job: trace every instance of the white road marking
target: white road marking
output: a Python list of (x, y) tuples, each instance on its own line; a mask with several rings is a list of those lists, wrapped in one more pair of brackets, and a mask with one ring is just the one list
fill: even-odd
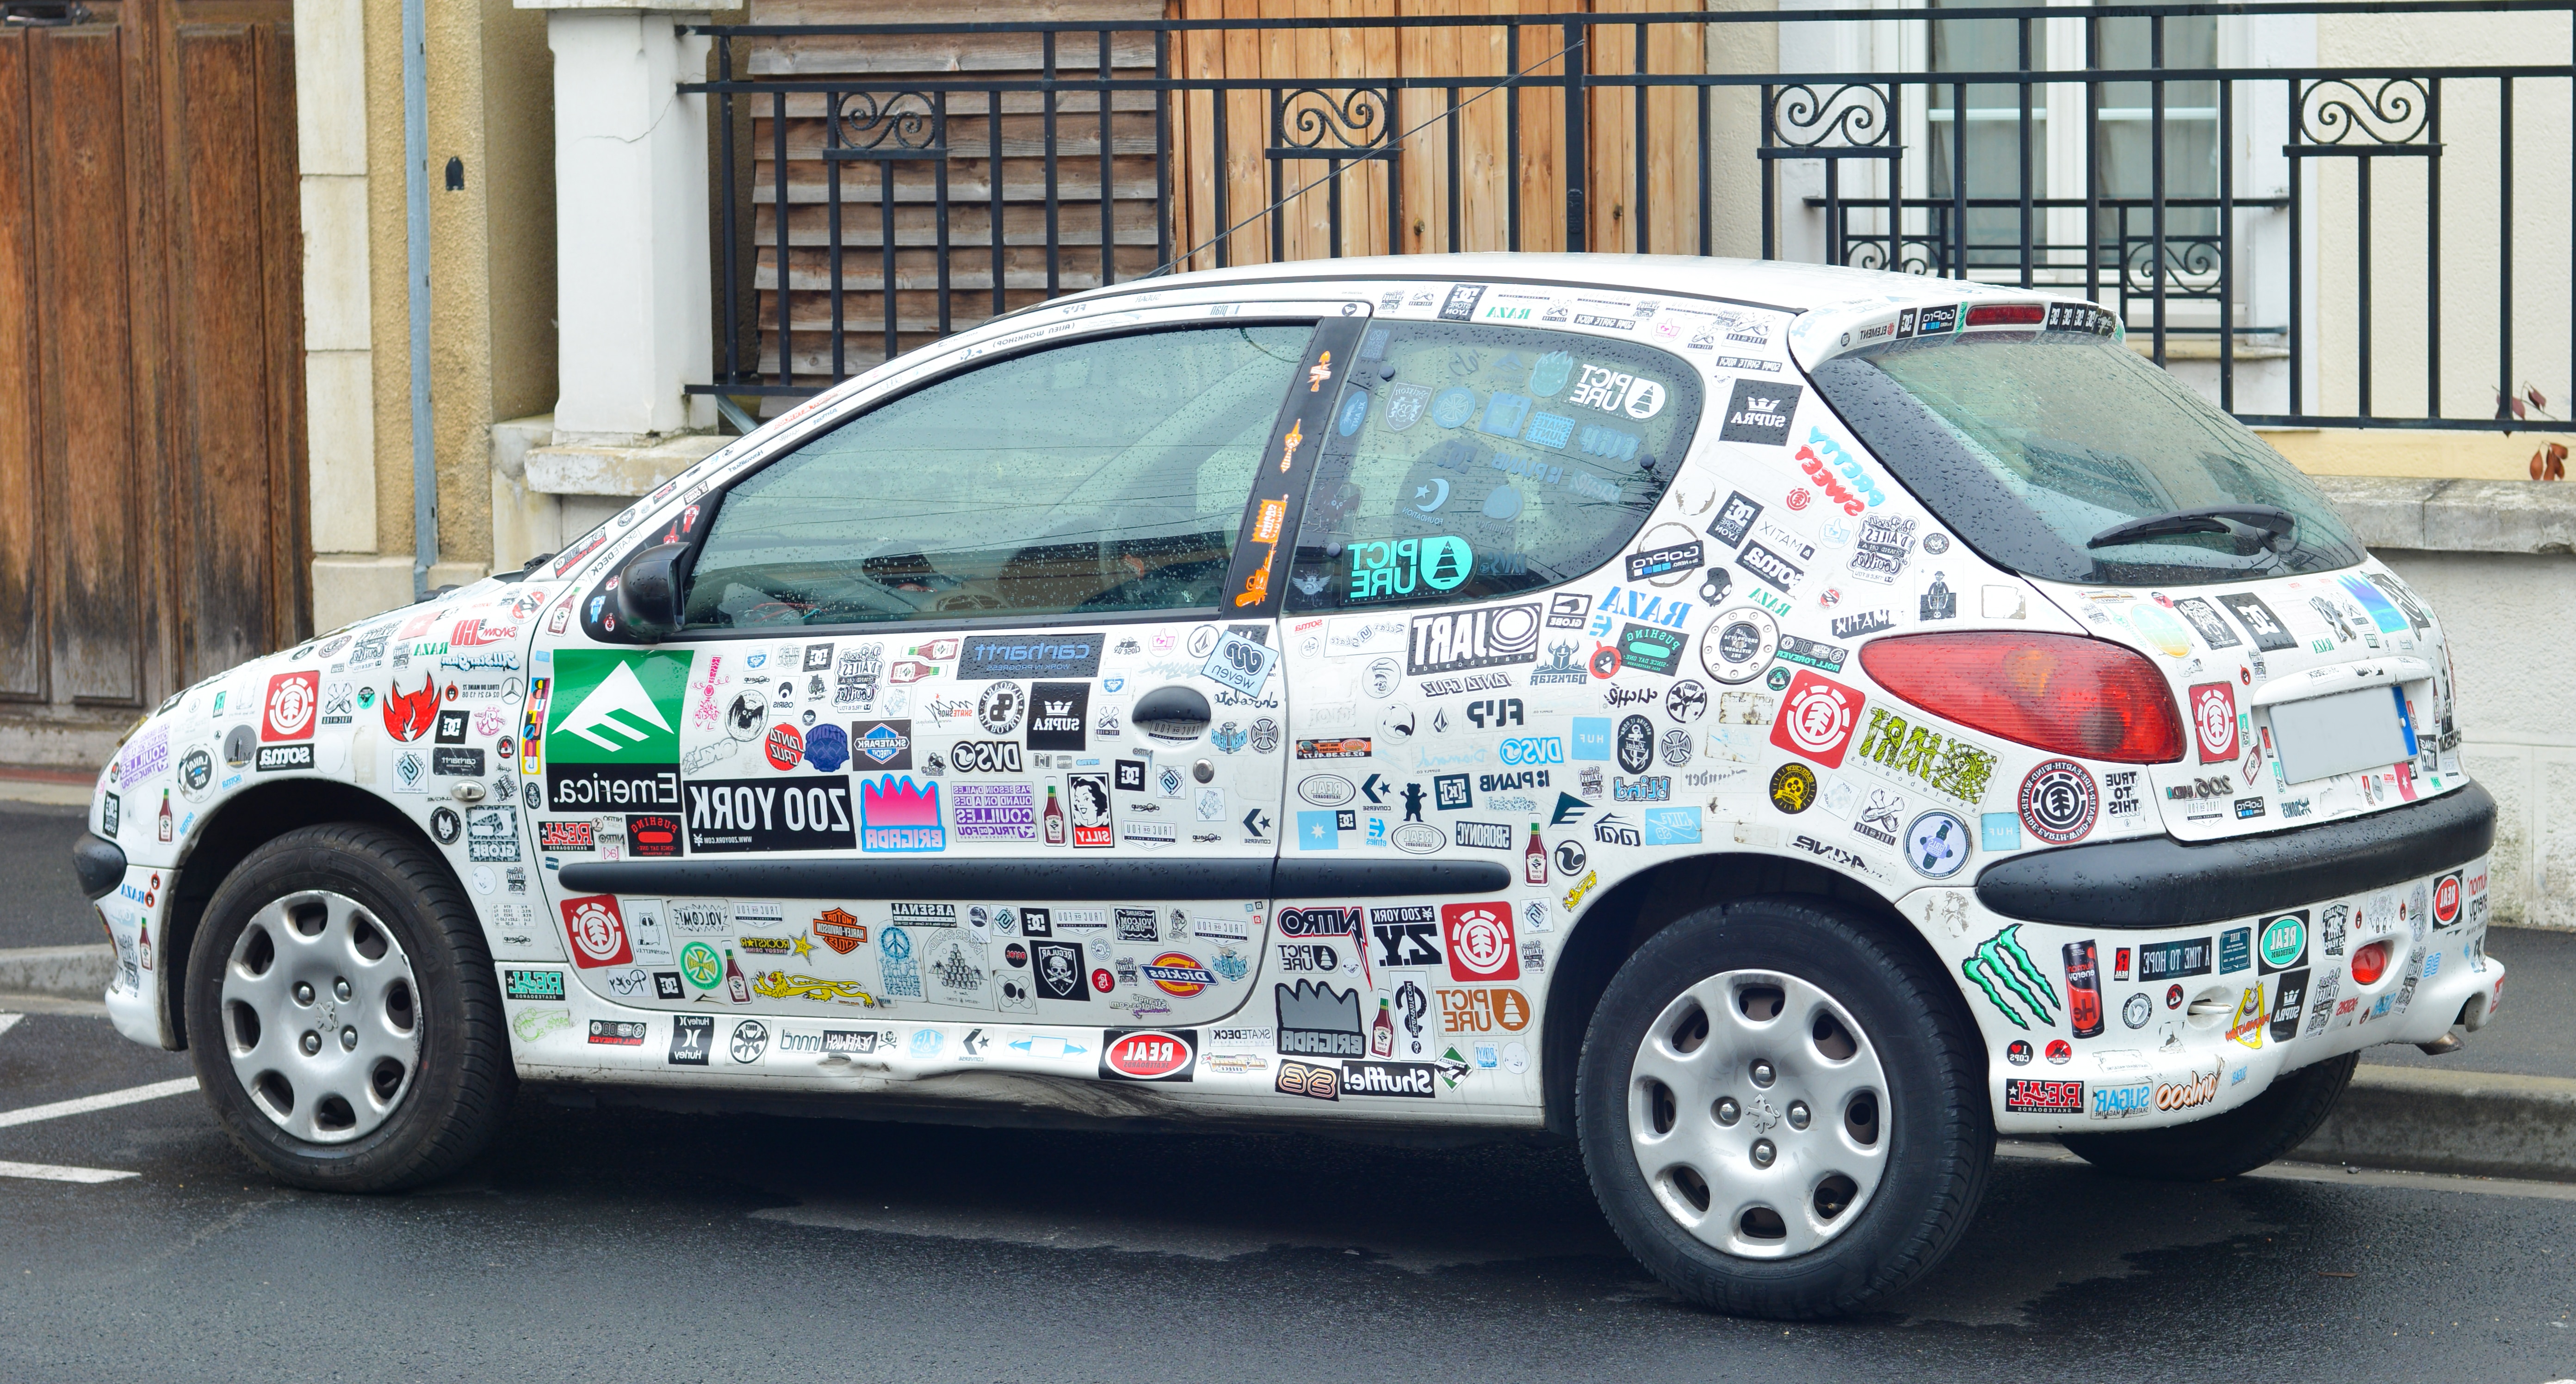
[(200, 1086), (196, 1078), (190, 1077), (0, 1113), (0, 1128), (103, 1110), (195, 1091)]
[(25, 1015), (11, 1012), (0, 1012), (0, 1034), (4, 1034), (21, 1021)]
[(0, 1177), (6, 1177), (88, 1184), (104, 1183), (140, 1176), (134, 1172), (56, 1165), (47, 1165), (0, 1161)]

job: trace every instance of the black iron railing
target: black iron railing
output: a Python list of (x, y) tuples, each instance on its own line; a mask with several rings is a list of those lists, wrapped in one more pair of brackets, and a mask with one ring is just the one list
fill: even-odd
[[(2517, 141), (2576, 162), (2576, 62), (2432, 66), (2259, 65), (2233, 55), (2315, 46), (2315, 24), (2384, 26), (2398, 52), (2407, 26), (2486, 27), (2493, 49), (2520, 57), (2524, 30), (2563, 46), (2576, 0), (2328, 0), (2284, 3), (1032, 23), (710, 27), (720, 80), (685, 85), (712, 98), (719, 134), (720, 394), (783, 399), (808, 394), (912, 346), (1057, 294), (1157, 273), (1265, 261), (1468, 249), (1736, 253), (2028, 285), (2088, 297), (2121, 313), (2137, 345), (2255, 424), (2503, 429), (2547, 425), (2523, 401), (2565, 395), (2576, 350), (2576, 166), (2517, 165)], [(1863, 31), (1915, 70), (1815, 73), (1800, 59)]]

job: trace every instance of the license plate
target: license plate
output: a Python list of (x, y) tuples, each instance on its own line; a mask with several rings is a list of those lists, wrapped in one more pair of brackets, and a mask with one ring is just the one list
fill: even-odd
[(2415, 755), (2416, 739), (2407, 718), (2401, 688), (2378, 686), (2276, 705), (2269, 712), (2274, 745), (2285, 781), (2296, 784), (2361, 770), (2383, 768)]

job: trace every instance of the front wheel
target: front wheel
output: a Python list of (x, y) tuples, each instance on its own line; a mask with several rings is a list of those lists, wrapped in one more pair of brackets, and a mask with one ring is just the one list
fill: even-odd
[(1578, 1132), (1588, 1174), (1611, 1226), (1648, 1270), (1694, 1303), (1736, 1314), (1792, 1319), (1857, 1312), (1927, 1272), (1951, 1249), (1980, 1202), (1994, 1139), (1976, 1034), (1954, 991), (1930, 960), (1893, 943), (1865, 916), (1829, 900), (1777, 896), (1704, 909), (1667, 927), (1627, 960), (1602, 996), (1582, 1050), (1577, 1093)]
[(2098, 1168), (2120, 1176), (2159, 1181), (2211, 1181), (2232, 1177), (2276, 1161), (2306, 1141), (2325, 1120), (2351, 1079), (2360, 1057), (2356, 1052), (2320, 1062), (2277, 1078), (2271, 1086), (2241, 1107), (2191, 1123), (2134, 1132), (2060, 1135), (2061, 1144)]
[(386, 1191), (433, 1181), (473, 1158), (495, 1133), (516, 1087), (494, 973), (473, 911), (444, 864), (412, 840), (375, 826), (340, 824), (299, 829), (266, 843), (241, 862), (211, 898), (187, 964), (185, 1010), (190, 1054), (215, 1115), (235, 1144), (278, 1181), (315, 1190)]

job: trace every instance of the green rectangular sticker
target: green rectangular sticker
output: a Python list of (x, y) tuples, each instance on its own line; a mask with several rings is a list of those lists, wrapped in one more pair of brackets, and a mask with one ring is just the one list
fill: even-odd
[(679, 729), (693, 656), (692, 652), (561, 650), (554, 654), (555, 682), (551, 696), (544, 748), (548, 762), (602, 764), (676, 764), (679, 758)]

